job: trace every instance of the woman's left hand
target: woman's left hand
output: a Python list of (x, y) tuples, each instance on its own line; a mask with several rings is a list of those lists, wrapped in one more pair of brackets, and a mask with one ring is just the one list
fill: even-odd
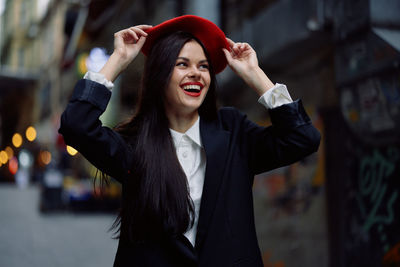
[(252, 47), (247, 43), (233, 42), (230, 38), (226, 38), (229, 44), (231, 52), (224, 48), (223, 50), (225, 54), (228, 64), (233, 71), (238, 75), (243, 78), (243, 76), (249, 75), (249, 72), (258, 67), (258, 61), (256, 53)]
[(261, 95), (267, 90), (273, 87), (274, 85), (260, 68), (258, 64), (258, 61), (256, 53), (252, 47), (247, 43), (235, 43), (230, 38), (226, 38), (228, 42), (230, 47), (230, 51), (224, 48), (223, 48), (228, 64), (232, 70), (260, 95)]

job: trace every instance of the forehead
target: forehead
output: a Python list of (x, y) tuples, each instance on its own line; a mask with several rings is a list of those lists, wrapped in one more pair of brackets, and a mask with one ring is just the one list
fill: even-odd
[(202, 47), (198, 42), (194, 40), (191, 40), (184, 44), (179, 54), (179, 57), (185, 57), (191, 59), (197, 59), (206, 60), (206, 56)]

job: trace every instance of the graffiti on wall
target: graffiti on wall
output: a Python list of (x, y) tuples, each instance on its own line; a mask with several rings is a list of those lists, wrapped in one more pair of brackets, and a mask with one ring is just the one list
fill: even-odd
[(341, 89), (341, 94), (340, 98), (342, 114), (353, 133), (361, 140), (366, 142), (375, 143), (379, 142), (388, 144), (395, 142), (399, 139), (400, 133), (400, 73), (392, 73), (370, 78), (351, 86), (348, 86)]
[(396, 256), (398, 252), (396, 249), (400, 239), (400, 224), (399, 220), (400, 216), (400, 199), (399, 195), (400, 189), (400, 147), (394, 146), (378, 147), (359, 147), (353, 156), (355, 165), (353, 170), (354, 178), (349, 180), (346, 190), (347, 201), (346, 206), (347, 212), (345, 222), (347, 228), (345, 244), (347, 263), (357, 266), (379, 266), (385, 262), (392, 262), (397, 261), (397, 267), (400, 263)]
[(387, 239), (383, 230), (384, 226), (392, 224), (394, 220), (394, 206), (395, 202), (398, 198), (398, 189), (390, 190), (389, 192), (387, 182), (389, 177), (395, 172), (396, 164), (399, 160), (399, 152), (397, 148), (388, 148), (383, 155), (379, 150), (375, 149), (371, 155), (366, 155), (361, 159), (359, 173), (359, 191), (357, 195), (357, 199), (362, 219), (365, 221), (362, 224), (362, 231), (369, 233), (372, 227), (377, 227), (384, 245), (383, 250), (385, 251), (389, 250), (389, 245), (384, 243)]

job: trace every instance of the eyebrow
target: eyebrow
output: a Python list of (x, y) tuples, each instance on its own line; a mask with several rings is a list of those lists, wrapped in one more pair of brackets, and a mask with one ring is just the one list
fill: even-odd
[[(188, 58), (184, 57), (178, 57), (177, 60), (180, 60), (178, 59), (186, 61), (190, 61)], [(202, 60), (201, 60), (197, 63), (208, 63), (208, 60), (206, 59)]]

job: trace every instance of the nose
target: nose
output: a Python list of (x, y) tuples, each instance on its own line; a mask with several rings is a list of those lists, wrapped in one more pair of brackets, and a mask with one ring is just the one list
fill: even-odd
[(190, 78), (194, 78), (196, 79), (200, 78), (201, 74), (200, 70), (196, 67), (192, 67), (189, 72), (188, 75)]

